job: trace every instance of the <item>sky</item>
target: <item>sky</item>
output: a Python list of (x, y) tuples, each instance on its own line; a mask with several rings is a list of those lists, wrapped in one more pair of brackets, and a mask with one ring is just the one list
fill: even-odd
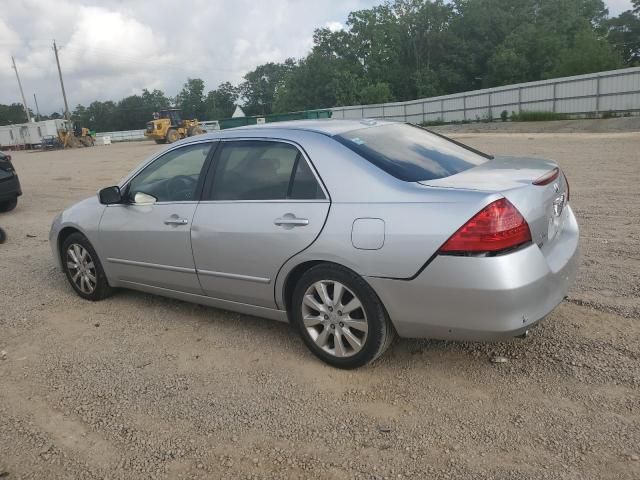
[[(168, 96), (175, 96), (188, 77), (203, 78), (207, 92), (226, 80), (238, 84), (245, 73), (263, 63), (303, 57), (311, 48), (314, 29), (319, 27), (342, 28), (350, 11), (371, 7), (383, 1), (379, 0), (192, 0), (185, 2), (178, 0), (133, 1), (118, 0), (0, 0), (0, 104), (20, 102), (20, 94), (10, 59), (14, 55), (29, 107), (35, 112), (33, 93), (37, 95), (40, 113), (62, 112), (63, 104), (52, 45), (54, 38), (58, 45), (65, 86), (71, 111), (78, 104), (88, 105), (93, 100), (118, 100), (128, 95), (140, 93), (143, 88), (163, 90)], [(612, 16), (630, 8), (630, 0), (604, 0)]]

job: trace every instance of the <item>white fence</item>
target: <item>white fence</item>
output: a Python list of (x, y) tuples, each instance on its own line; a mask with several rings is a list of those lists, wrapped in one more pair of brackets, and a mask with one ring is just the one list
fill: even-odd
[(568, 114), (577, 116), (600, 115), (605, 112), (640, 112), (640, 67), (630, 68), (584, 75), (532, 82), (409, 101), (370, 105), (337, 107), (332, 109), (334, 119), (347, 119), (376, 118), (417, 123), (433, 121), (452, 122), (466, 120), (472, 121), (499, 117), (503, 109), (509, 113), (527, 111), (544, 111)]
[(145, 130), (141, 130), (118, 131), (112, 132), (102, 132), (96, 133), (96, 138), (99, 139), (106, 136), (110, 137), (112, 142), (131, 141), (144, 140), (145, 138), (144, 134)]

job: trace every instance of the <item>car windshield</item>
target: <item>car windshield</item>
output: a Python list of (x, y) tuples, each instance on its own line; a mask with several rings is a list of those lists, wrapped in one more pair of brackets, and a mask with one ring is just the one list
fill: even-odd
[(422, 128), (407, 124), (388, 124), (375, 127), (364, 128), (351, 131), (333, 137), (347, 147), (386, 172), (399, 179), (411, 182), (443, 178), (463, 171), (486, 162), (492, 157), (455, 141)]

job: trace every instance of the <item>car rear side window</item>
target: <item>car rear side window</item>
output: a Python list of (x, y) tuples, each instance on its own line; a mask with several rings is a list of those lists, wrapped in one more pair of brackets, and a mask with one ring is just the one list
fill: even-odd
[(217, 156), (212, 187), (207, 199), (214, 200), (272, 200), (325, 198), (307, 162), (296, 147), (287, 143), (271, 141), (256, 141), (248, 140), (225, 142)]
[(309, 165), (305, 159), (300, 155), (298, 159), (297, 166), (293, 176), (289, 196), (289, 198), (296, 199), (323, 199), (325, 198), (324, 194)]
[(389, 124), (354, 130), (332, 137), (384, 171), (401, 180), (412, 182), (437, 179), (453, 175), (488, 161), (491, 157), (459, 143), (416, 126), (405, 124)]

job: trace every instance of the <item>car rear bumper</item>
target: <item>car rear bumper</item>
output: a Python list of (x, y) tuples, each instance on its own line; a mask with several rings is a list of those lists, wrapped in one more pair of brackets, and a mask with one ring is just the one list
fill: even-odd
[(545, 253), (535, 244), (512, 253), (494, 257), (468, 257), (439, 255), (413, 280), (399, 280), (368, 277), (368, 280), (383, 302), (399, 335), (403, 337), (452, 339), (457, 340), (494, 340), (516, 336), (530, 328), (547, 315), (564, 299), (576, 275), (579, 257), (578, 249), (579, 229), (573, 212), (568, 207), (562, 231), (549, 247), (545, 247)]
[(15, 175), (12, 177), (4, 180), (0, 182), (0, 201), (12, 200), (17, 197), (22, 195), (21, 187), (18, 176)]

